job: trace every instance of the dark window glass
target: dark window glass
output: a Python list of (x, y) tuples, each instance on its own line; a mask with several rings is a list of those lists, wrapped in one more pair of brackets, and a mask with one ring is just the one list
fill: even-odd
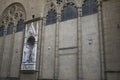
[(85, 0), (83, 5), (82, 8), (82, 14), (83, 16), (93, 14), (97, 12), (97, 4), (96, 0)]
[(22, 31), (24, 27), (24, 21), (25, 20), (21, 19), (18, 21), (17, 28), (16, 32)]
[(0, 37), (2, 37), (4, 33), (4, 30), (5, 26), (3, 25), (1, 26), (0, 27)]
[(56, 23), (56, 15), (55, 11), (51, 10), (52, 11), (49, 11), (47, 16), (46, 19), (46, 25), (52, 24)]
[(7, 33), (8, 35), (13, 33), (13, 31), (14, 23), (10, 22), (8, 25), (7, 29)]
[(69, 20), (70, 19), (77, 18), (77, 10), (74, 6), (70, 5), (66, 6), (68, 7), (65, 7), (61, 14), (61, 21)]

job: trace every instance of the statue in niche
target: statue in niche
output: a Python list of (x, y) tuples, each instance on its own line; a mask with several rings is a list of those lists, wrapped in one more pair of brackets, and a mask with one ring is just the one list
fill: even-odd
[(27, 63), (34, 63), (34, 56), (35, 48), (34, 50), (35, 38), (32, 36), (28, 38), (25, 51), (24, 54), (25, 52), (24, 58), (24, 62)]

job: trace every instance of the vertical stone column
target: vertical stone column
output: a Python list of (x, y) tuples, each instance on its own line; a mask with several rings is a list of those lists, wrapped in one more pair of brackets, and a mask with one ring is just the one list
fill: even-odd
[(100, 58), (100, 63), (101, 72), (100, 75), (101, 73), (100, 77), (101, 75), (101, 80), (106, 80), (105, 77), (105, 54), (104, 41), (104, 31), (103, 18), (102, 5), (102, 1), (98, 1), (98, 25), (99, 29), (98, 27), (99, 31), (98, 29), (99, 33), (99, 44)]
[(57, 80), (59, 77), (59, 34), (60, 20), (61, 16), (60, 13), (57, 13), (57, 20), (55, 30), (55, 62), (54, 60), (55, 65), (54, 70), (55, 68), (54, 73), (54, 79)]
[(37, 78), (42, 79), (43, 73), (43, 61), (44, 49), (44, 42), (45, 30), (46, 21), (46, 17), (43, 17), (41, 29), (41, 46), (40, 44), (41, 48), (40, 55), (39, 59), (40, 57), (39, 61), (40, 59), (39, 67), (40, 65), (39, 70), (39, 77)]
[(2, 56), (1, 54), (1, 59), (0, 72), (0, 77), (2, 77), (1, 74), (2, 76), (2, 71), (1, 73), (3, 61), (3, 57), (4, 53), (3, 55), (4, 50), (5, 42), (7, 30), (7, 27), (5, 25), (4, 30), (3, 38), (2, 43), (1, 52)]
[(78, 9), (78, 13), (77, 24), (77, 43), (78, 49), (77, 53), (78, 51), (77, 56), (77, 79), (79, 80), (83, 80), (83, 74), (82, 61), (82, 29), (81, 18), (81, 14), (82, 10), (81, 7), (76, 8)]
[[(12, 65), (11, 67), (12, 63), (13, 53), (14, 44), (14, 40), (16, 29), (17, 26), (14, 26), (13, 29), (13, 34), (11, 36), (11, 41), (10, 45), (11, 47), (10, 48), (9, 61), (8, 73), (8, 77), (10, 77), (11, 73), (10, 75), (11, 69)], [(17, 24), (16, 23), (16, 25), (17, 25)]]
[(41, 67), (40, 63), (41, 59), (40, 61), (41, 57), (41, 46), (42, 34), (42, 19), (39, 20), (41, 21), (37, 21), (39, 29), (38, 27), (38, 29), (39, 33), (38, 31), (38, 40), (37, 53), (37, 57), (38, 55), (37, 60), (37, 71), (38, 69), (37, 73), (38, 71), (37, 77), (39, 80), (40, 76), (40, 67), (41, 69), (40, 65)]

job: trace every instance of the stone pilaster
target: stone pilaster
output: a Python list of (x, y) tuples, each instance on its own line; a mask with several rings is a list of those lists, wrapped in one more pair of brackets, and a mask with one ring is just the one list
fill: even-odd
[(104, 41), (104, 31), (103, 18), (102, 5), (102, 1), (98, 1), (98, 25), (99, 29), (98, 27), (99, 31), (98, 29), (99, 33), (99, 47), (100, 57), (100, 61), (101, 72), (100, 75), (101, 73), (100, 77), (101, 75), (101, 80), (106, 80), (105, 76), (106, 78), (105, 73), (105, 54)]
[(59, 77), (59, 33), (60, 21), (61, 17), (60, 13), (57, 13), (57, 19), (55, 31), (55, 65), (54, 70), (55, 68), (54, 73), (54, 79), (57, 80)]
[(78, 9), (78, 13), (77, 24), (77, 44), (78, 48), (77, 59), (77, 79), (79, 80), (83, 80), (83, 74), (82, 61), (82, 27), (81, 20), (81, 16), (82, 12), (81, 14), (82, 10), (81, 7), (76, 8)]
[(1, 71), (2, 71), (3, 59), (4, 53), (3, 55), (4, 51), (5, 47), (4, 49), (6, 37), (7, 31), (7, 27), (5, 25), (4, 31), (2, 43), (1, 52), (2, 56), (1, 54), (1, 60), (0, 71), (0, 77), (2, 77), (1, 74), (2, 76), (2, 72)]
[(13, 29), (13, 34), (11, 34), (11, 40), (10, 47), (11, 45), (10, 49), (9, 60), (9, 66), (8, 69), (9, 67), (8, 72), (8, 77), (10, 77), (11, 70), (12, 64), (13, 53), (14, 45), (15, 41), (14, 43), (15, 34), (17, 26), (14, 26)]
[(46, 21), (46, 17), (43, 17), (41, 29), (42, 33), (41, 31), (41, 46), (40, 59), (40, 68), (39, 72), (40, 70), (39, 75), (40, 80), (41, 79), (43, 75), (43, 61), (44, 49), (44, 42), (45, 30)]
[(42, 19), (39, 20), (41, 21), (37, 21), (39, 27), (38, 32), (39, 30), (38, 35), (39, 33), (38, 37), (38, 41), (37, 54), (38, 58), (37, 56), (37, 67), (38, 73), (37, 78), (40, 79), (40, 74), (41, 76), (40, 72), (41, 74), (41, 51), (42, 39)]

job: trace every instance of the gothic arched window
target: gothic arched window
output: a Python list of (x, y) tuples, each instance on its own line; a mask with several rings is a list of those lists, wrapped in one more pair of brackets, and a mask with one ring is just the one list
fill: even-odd
[(85, 0), (83, 5), (82, 6), (82, 15), (84, 16), (96, 13), (97, 11), (97, 1), (95, 0)]
[(8, 35), (13, 33), (14, 23), (10, 22), (8, 25), (7, 29), (7, 33)]
[(52, 11), (49, 11), (47, 16), (46, 17), (46, 25), (52, 24), (56, 23), (56, 15), (55, 11), (51, 10)]
[(17, 28), (16, 32), (22, 31), (24, 27), (24, 21), (25, 20), (21, 19), (18, 21)]
[(4, 22), (5, 28), (6, 29), (8, 30), (6, 30), (8, 35), (13, 33), (14, 30), (13, 29), (14, 26), (16, 28), (16, 32), (22, 31), (23, 29), (25, 17), (26, 15), (25, 10), (22, 4), (18, 3), (14, 3), (10, 5), (4, 10), (4, 13), (3, 11), (2, 16), (0, 16), (0, 20), (1, 18), (0, 23), (1, 25), (3, 21)]
[(77, 9), (72, 5), (67, 5), (63, 10), (61, 14), (61, 21), (69, 20), (70, 19), (77, 18)]
[(6, 26), (2, 25), (0, 27), (0, 37), (2, 37), (4, 33), (4, 29), (5, 27)]

